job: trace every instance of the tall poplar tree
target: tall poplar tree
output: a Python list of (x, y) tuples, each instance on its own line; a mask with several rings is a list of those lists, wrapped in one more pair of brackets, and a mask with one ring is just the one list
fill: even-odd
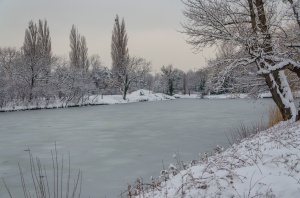
[(115, 19), (115, 22), (114, 27), (112, 33), (111, 52), (112, 62), (112, 70), (114, 74), (117, 78), (120, 78), (120, 76), (125, 74), (126, 70), (125, 72), (127, 66), (129, 62), (129, 54), (127, 46), (128, 41), (127, 32), (126, 34), (125, 22), (123, 18), (121, 24), (118, 15), (117, 15)]
[(88, 70), (89, 66), (88, 54), (88, 50), (85, 37), (80, 35), (78, 32), (77, 28), (73, 24), (70, 34), (70, 46), (71, 50), (69, 53), (70, 62), (72, 67), (79, 69), (80, 69), (86, 72)]
[(128, 39), (126, 31), (124, 18), (120, 24), (118, 15), (116, 15), (114, 27), (112, 33), (111, 53), (112, 59), (112, 71), (114, 78), (114, 86), (119, 89), (122, 94), (124, 100), (126, 99), (126, 95), (133, 81), (138, 81), (143, 76), (150, 71), (150, 67), (151, 63), (142, 58), (134, 57), (130, 57), (127, 46)]

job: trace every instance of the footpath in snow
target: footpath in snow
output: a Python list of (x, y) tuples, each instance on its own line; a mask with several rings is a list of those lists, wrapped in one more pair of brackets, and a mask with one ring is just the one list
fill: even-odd
[(227, 197), (231, 198), (235, 197), (248, 198), (252, 197), (271, 198), (275, 198), (279, 197), (286, 198), (300, 198), (300, 122), (294, 123), (283, 122), (273, 127), (243, 140), (239, 144), (235, 144), (225, 151), (217, 147), (215, 155), (209, 157), (204, 153), (199, 160), (193, 160), (192, 163), (184, 165), (184, 170), (179, 171), (178, 165), (170, 165), (169, 169), (161, 171), (161, 175), (156, 179), (152, 179), (152, 183), (148, 184), (142, 184), (139, 179), (127, 192), (132, 197), (158, 198), (165, 197), (174, 198), (191, 197), (195, 198), (199, 197), (209, 197), (218, 198)]

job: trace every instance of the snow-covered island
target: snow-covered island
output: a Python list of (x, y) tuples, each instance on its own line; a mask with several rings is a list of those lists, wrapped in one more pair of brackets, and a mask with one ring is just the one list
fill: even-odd
[(228, 197), (261, 197), (272, 198), (279, 197), (298, 198), (300, 194), (300, 123), (282, 122), (275, 126), (243, 140), (239, 144), (234, 144), (228, 149), (224, 151), (219, 147), (215, 148), (215, 155), (209, 156), (205, 153), (200, 155), (200, 159), (184, 165), (183, 170), (179, 171), (179, 165), (170, 165), (168, 170), (162, 170), (158, 179), (152, 179), (152, 183), (144, 185), (138, 180), (128, 193), (133, 196), (139, 194), (135, 197), (155, 198), (168, 197)]

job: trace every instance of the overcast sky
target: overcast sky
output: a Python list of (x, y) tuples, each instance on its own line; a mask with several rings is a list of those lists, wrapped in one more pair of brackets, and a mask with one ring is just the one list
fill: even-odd
[(128, 45), (130, 55), (134, 55), (145, 58), (152, 62), (153, 71), (158, 71), (161, 66), (170, 64), (185, 71), (196, 68), (204, 67), (206, 59), (213, 57), (214, 52), (206, 50), (195, 55), (184, 39), (184, 35), (176, 30), (182, 30), (180, 23), (185, 20), (182, 14), (183, 5), (180, 0), (73, 0), (0, 0), (0, 47), (8, 46), (21, 47), (23, 43), (25, 30), (30, 20), (37, 22), (40, 19), (47, 19), (52, 40), (52, 49), (55, 54), (62, 56), (68, 57), (69, 47), (69, 34), (73, 23), (77, 27), (80, 34), (85, 36), (87, 41), (89, 55), (95, 54), (99, 54), (105, 66), (111, 67), (110, 45), (111, 41), (111, 35), (116, 14), (125, 19), (127, 33), (129, 38)]

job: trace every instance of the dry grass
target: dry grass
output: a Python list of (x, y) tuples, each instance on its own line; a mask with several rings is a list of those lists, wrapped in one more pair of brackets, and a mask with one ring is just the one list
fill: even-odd
[[(139, 178), (132, 184), (128, 184), (128, 189), (121, 194), (120, 197), (129, 198), (137, 197), (141, 198), (162, 197), (189, 197), (190, 192), (198, 191), (198, 197), (210, 197), (208, 192), (228, 192), (229, 189), (236, 197), (250, 198), (279, 198), (272, 189), (272, 181), (262, 181), (268, 175), (263, 173), (261, 167), (267, 168), (271, 165), (277, 167), (283, 167), (288, 174), (284, 174), (284, 177), (295, 179), (298, 184), (300, 180), (293, 175), (299, 174), (299, 170), (300, 159), (296, 153), (299, 146), (299, 141), (300, 137), (297, 131), (292, 129), (290, 123), (280, 124), (276, 127), (268, 129), (260, 133), (259, 136), (251, 138), (255, 134), (259, 132), (268, 125), (261, 123), (252, 124), (248, 127), (241, 123), (233, 129), (232, 134), (234, 138), (232, 141), (236, 141), (237, 137), (241, 138), (250, 137), (249, 140), (245, 140), (241, 145), (235, 144), (223, 154), (218, 152), (214, 155), (208, 157), (206, 154), (203, 158), (187, 164), (187, 171), (173, 173), (174, 167), (170, 165), (169, 170), (163, 170), (158, 178), (152, 178), (151, 182), (145, 183)], [(241, 174), (240, 170), (247, 167), (255, 167), (258, 169), (252, 171), (252, 177), (246, 177)], [(278, 155), (277, 151), (269, 152), (273, 149), (290, 149), (291, 153)], [(256, 171), (260, 171), (261, 175), (261, 179), (252, 179)], [(249, 186), (245, 185), (243, 189), (237, 189), (236, 183), (250, 184)], [(200, 165), (199, 172), (188, 168), (195, 165)], [(177, 178), (170, 182), (165, 182), (179, 174)], [(276, 170), (281, 174), (282, 168)], [(226, 176), (217, 176), (224, 175), (224, 171), (228, 173)], [(259, 163), (267, 159), (263, 164)], [(217, 195), (213, 197), (222, 197)]]
[(254, 122), (249, 126), (247, 126), (242, 122), (240, 120), (239, 124), (234, 127), (227, 132), (225, 133), (228, 141), (230, 145), (236, 144), (240, 143), (243, 139), (250, 137), (258, 133), (267, 129), (268, 128), (265, 122), (262, 121), (258, 122)]
[[(60, 162), (57, 152), (56, 145), (55, 143), (55, 150), (51, 151), (52, 157), (52, 171), (51, 168), (46, 171), (46, 167), (43, 165), (38, 157), (34, 158), (29, 148), (27, 151), (29, 152), (30, 168), (31, 172), (30, 173), (31, 177), (26, 178), (20, 165), (19, 165), (20, 178), (22, 186), (24, 198), (80, 198), (81, 196), (82, 176), (82, 172), (79, 170), (73, 181), (71, 178), (70, 153), (68, 155), (68, 161), (66, 169), (64, 166), (64, 159), (62, 155)], [(3, 177), (2, 179), (10, 198), (14, 198), (13, 193), (9, 188)], [(50, 178), (52, 174), (53, 178)], [(32, 187), (27, 187), (28, 185)]]
[(272, 127), (283, 120), (282, 116), (278, 107), (274, 105), (275, 106), (270, 106), (269, 110), (268, 119), (268, 127)]

